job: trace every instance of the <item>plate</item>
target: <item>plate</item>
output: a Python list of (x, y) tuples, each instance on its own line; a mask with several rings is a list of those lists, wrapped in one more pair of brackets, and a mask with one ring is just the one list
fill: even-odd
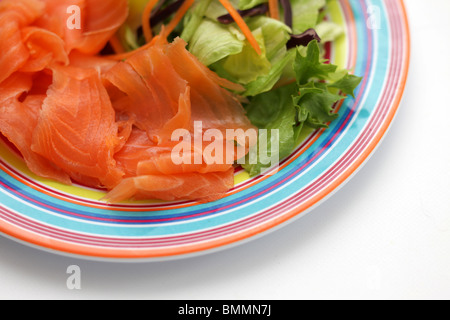
[(396, 115), (407, 79), (410, 49), (408, 21), (404, 4), (401, 0), (336, 0), (330, 2), (329, 19), (345, 28), (345, 34), (329, 48), (330, 61), (365, 77), (354, 96), (338, 106), (339, 118), (326, 130), (309, 132), (295, 151), (281, 163), (279, 171), (275, 174), (250, 178), (241, 170), (236, 170), (236, 187), (222, 200), (206, 204), (187, 202), (138, 202), (109, 206), (100, 200), (104, 194), (97, 190), (87, 189), (81, 186), (63, 186), (53, 182), (40, 179), (29, 172), (20, 157), (6, 141), (0, 142), (0, 233), (19, 242), (55, 253), (89, 259), (116, 261), (146, 261), (175, 259), (217, 251), (260, 237), (304, 215), (324, 201), (348, 181), (367, 160), (382, 140)]

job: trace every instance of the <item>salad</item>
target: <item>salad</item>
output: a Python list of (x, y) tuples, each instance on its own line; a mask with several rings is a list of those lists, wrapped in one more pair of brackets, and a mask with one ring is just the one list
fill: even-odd
[(294, 150), (308, 130), (325, 129), (336, 119), (335, 104), (353, 94), (362, 79), (326, 61), (325, 44), (341, 36), (344, 31), (338, 25), (326, 20), (327, 0), (81, 0), (76, 2), (64, 0), (3, 0), (0, 4), (0, 66), (3, 72), (0, 76), (0, 132), (14, 147), (35, 175), (67, 184), (77, 183), (87, 187), (107, 189), (106, 201), (117, 202), (133, 199), (146, 199), (212, 201), (222, 198), (234, 185), (234, 170), (239, 164), (251, 177), (266, 173)]

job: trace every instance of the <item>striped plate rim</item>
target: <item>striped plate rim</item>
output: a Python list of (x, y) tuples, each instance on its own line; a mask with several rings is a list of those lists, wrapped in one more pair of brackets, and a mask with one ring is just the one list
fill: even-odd
[[(408, 20), (403, 0), (336, 0), (337, 19), (342, 18), (347, 31), (346, 66), (365, 76), (354, 100), (346, 101), (339, 109), (340, 119), (326, 131), (312, 132), (292, 155), (282, 163), (282, 170), (272, 177), (262, 177), (247, 179), (241, 171), (236, 174), (238, 184), (225, 199), (213, 204), (197, 204), (188, 202), (168, 203), (143, 203), (108, 206), (97, 200), (99, 196), (95, 190), (84, 190), (81, 195), (68, 192), (49, 183), (35, 178), (19, 165), (15, 166), (7, 146), (0, 150), (0, 233), (17, 241), (56, 253), (86, 258), (125, 261), (165, 260), (207, 253), (254, 239), (278, 228), (311, 211), (347, 182), (368, 159), (386, 134), (397, 112), (405, 87), (409, 68), (410, 44)], [(374, 18), (378, 24), (368, 27)]]

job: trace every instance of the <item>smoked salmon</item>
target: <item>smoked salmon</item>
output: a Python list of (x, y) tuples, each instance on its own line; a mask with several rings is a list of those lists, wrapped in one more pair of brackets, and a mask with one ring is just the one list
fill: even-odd
[(188, 88), (188, 83), (177, 74), (170, 61), (166, 56), (161, 46), (154, 46), (145, 51), (137, 53), (124, 62), (120, 62), (105, 74), (104, 78), (122, 92), (123, 96), (113, 103), (118, 111), (123, 112), (135, 119), (135, 124), (138, 128), (147, 132), (153, 141), (160, 142), (170, 140), (172, 132), (178, 128), (185, 128), (189, 130), (191, 120), (190, 111), (191, 107), (190, 92)]
[(94, 69), (83, 69), (69, 66), (54, 68), (53, 83), (48, 90), (47, 96), (43, 103), (38, 123), (33, 136), (32, 150), (55, 163), (72, 177), (75, 181), (92, 187), (105, 188), (111, 188), (118, 185), (124, 173), (117, 167), (113, 156), (117, 146), (120, 142), (119, 129), (109, 97), (102, 83), (99, 73)]
[(125, 179), (105, 197), (105, 200), (112, 202), (118, 202), (131, 199), (137, 200), (154, 199), (158, 199), (168, 201), (194, 199), (200, 202), (208, 202), (217, 200), (223, 197), (234, 185), (234, 169), (232, 168), (227, 171), (201, 174), (199, 173), (191, 173), (172, 175), (144, 175)]
[[(170, 44), (164, 36), (156, 35), (151, 42), (133, 52), (127, 52), (123, 55), (107, 56), (100, 54), (128, 18), (128, 1), (121, 0), (1, 0), (0, 8), (0, 133), (15, 146), (32, 172), (39, 176), (68, 184), (75, 182), (82, 185), (107, 191), (105, 201), (116, 202), (132, 199), (142, 199), (214, 201), (223, 197), (234, 185), (234, 156), (230, 162), (225, 154), (228, 150), (237, 148), (235, 138), (228, 139), (225, 134), (226, 129), (239, 129), (241, 133), (256, 128), (250, 123), (236, 94), (244, 90), (242, 86), (221, 78), (202, 64), (186, 48), (186, 43), (178, 37)], [(213, 151), (206, 145), (190, 144), (199, 132), (201, 136), (209, 130), (216, 130), (224, 135), (213, 142), (222, 148)], [(181, 130), (187, 141), (173, 140), (173, 133)], [(195, 124), (200, 122), (203, 127), (196, 133)], [(174, 155), (185, 161), (174, 161)]]
[(98, 54), (126, 20), (128, 15), (128, 5), (127, 0), (39, 0), (45, 4), (45, 11), (35, 24), (56, 34), (64, 40), (67, 52), (69, 53), (73, 50), (92, 55)]
[(37, 0), (26, 0), (20, 1), (4, 0), (0, 2), (0, 53), (0, 70), (3, 70), (0, 74), (0, 83), (1, 83), (26, 63), (30, 55), (29, 51), (22, 40), (22, 35), (21, 30), (36, 20), (43, 12), (44, 8), (44, 4)]
[(19, 73), (15, 73), (4, 82), (0, 87), (0, 132), (11, 141), (21, 153), (25, 161), (32, 172), (42, 177), (52, 179), (66, 184), (70, 183), (69, 175), (49, 160), (33, 151), (31, 147), (34, 130), (37, 125), (41, 106), (46, 96), (40, 95), (28, 95), (22, 103), (19, 98), (31, 88), (32, 84), (32, 78), (29, 74)]

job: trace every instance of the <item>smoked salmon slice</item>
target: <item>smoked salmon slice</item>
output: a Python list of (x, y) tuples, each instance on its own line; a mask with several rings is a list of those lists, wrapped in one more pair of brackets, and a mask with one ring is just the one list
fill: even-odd
[(72, 51), (69, 56), (69, 64), (76, 67), (90, 69), (97, 69), (102, 75), (108, 71), (116, 65), (117, 61), (107, 58), (103, 56), (83, 54), (83, 53), (76, 51)]
[(72, 67), (59, 67), (54, 69), (53, 76), (54, 80), (48, 91), (47, 96), (43, 103), (42, 109), (37, 126), (34, 132), (32, 150), (56, 164), (71, 176), (73, 180), (91, 187), (111, 188), (118, 184), (122, 178), (123, 172), (117, 168), (113, 155), (116, 148), (120, 142), (118, 125), (115, 120), (115, 114), (106, 90), (103, 86), (99, 73), (94, 69), (84, 69)]
[[(118, 64), (105, 74), (104, 78), (122, 92), (123, 96), (112, 102), (116, 109), (136, 119), (136, 126), (147, 132), (154, 141), (160, 143), (167, 140), (175, 128), (192, 130), (194, 121), (201, 121), (204, 129), (221, 129), (225, 136), (226, 130), (242, 129), (244, 131), (256, 129), (249, 121), (241, 104), (231, 92), (221, 86), (225, 86), (231, 89), (239, 89), (240, 85), (235, 85), (220, 77), (199, 62), (197, 58), (187, 51), (185, 42), (178, 37), (171, 45), (160, 41), (147, 50), (135, 54), (125, 61)], [(189, 115), (181, 109), (180, 97), (186, 92), (186, 86), (189, 86), (190, 106)], [(184, 116), (174, 118), (179, 111), (189, 116), (190, 127), (178, 120)]]
[[(128, 15), (128, 5), (127, 0), (41, 0), (45, 5), (45, 12), (36, 23), (37, 26), (53, 32), (63, 39), (66, 45), (66, 50), (69, 54), (72, 50), (77, 50), (83, 53), (93, 55), (99, 53), (126, 20)], [(78, 18), (80, 25), (77, 27)], [(69, 10), (73, 7), (73, 11)]]
[(187, 82), (178, 75), (161, 47), (155, 46), (136, 54), (124, 62), (120, 62), (105, 74), (104, 78), (124, 94), (112, 103), (118, 111), (126, 113), (129, 117), (135, 119), (135, 125), (140, 129), (146, 131), (150, 138), (157, 143), (170, 140), (173, 131), (178, 128), (191, 129), (191, 107), (190, 90), (187, 86)]
[(187, 81), (191, 87), (192, 121), (201, 121), (204, 129), (210, 129), (229, 130), (241, 129), (245, 130), (252, 129), (256, 129), (250, 122), (246, 116), (245, 111), (240, 102), (228, 91), (224, 88), (235, 89), (239, 89), (239, 86), (220, 78), (215, 73), (199, 62), (199, 60), (186, 49), (186, 43), (180, 38), (176, 38), (174, 42), (166, 46), (165, 52), (178, 74)]
[[(195, 144), (184, 142), (168, 142), (161, 145), (157, 145), (149, 139), (145, 131), (137, 129), (132, 131), (131, 135), (126, 143), (123, 147), (114, 157), (118, 165), (125, 173), (125, 177), (130, 177), (142, 175), (159, 175), (164, 174), (171, 175), (185, 173), (203, 173), (228, 171), (234, 164), (226, 161), (226, 149), (218, 148), (221, 155), (214, 159), (208, 158), (207, 145), (196, 148)], [(183, 149), (178, 158), (177, 152), (177, 148)], [(231, 143), (227, 146), (235, 147)], [(224, 145), (224, 148), (228, 147)]]
[(131, 199), (137, 200), (158, 199), (168, 201), (173, 201), (191, 199), (201, 202), (205, 202), (214, 201), (222, 198), (234, 185), (234, 169), (232, 168), (227, 171), (214, 173), (194, 173), (171, 175), (147, 175), (124, 179), (118, 186), (106, 195), (105, 200), (111, 203), (119, 202)]
[(0, 53), (1, 51), (0, 58), (0, 84), (25, 64), (29, 57), (29, 53), (22, 41), (21, 34), (18, 23), (10, 18), (8, 15), (0, 13)]
[(23, 27), (28, 25), (32, 23), (44, 14), (45, 4), (40, 0), (2, 0), (0, 3), (0, 15), (6, 15), (9, 19), (14, 21), (18, 23), (19, 27)]
[(39, 0), (24, 0), (20, 1), (8, 0), (0, 1), (0, 49), (0, 83), (1, 83), (26, 63), (30, 54), (22, 39), (21, 29), (29, 25), (33, 22), (43, 13), (44, 5)]
[(29, 57), (25, 65), (20, 68), (20, 72), (38, 72), (43, 70), (55, 63), (63, 65), (69, 65), (69, 58), (64, 48), (64, 41), (55, 34), (45, 29), (34, 27), (27, 27), (22, 30), (22, 40), (29, 51)]
[(15, 73), (3, 83), (0, 89), (0, 131), (21, 153), (27, 165), (31, 171), (39, 176), (55, 180), (66, 184), (70, 183), (70, 178), (66, 173), (51, 162), (33, 151), (31, 147), (34, 128), (37, 126), (38, 119), (40, 112), (40, 108), (45, 97), (41, 95), (30, 95), (22, 102), (19, 101), (19, 97), (30, 89), (32, 85), (32, 80), (30, 74), (19, 73)]

